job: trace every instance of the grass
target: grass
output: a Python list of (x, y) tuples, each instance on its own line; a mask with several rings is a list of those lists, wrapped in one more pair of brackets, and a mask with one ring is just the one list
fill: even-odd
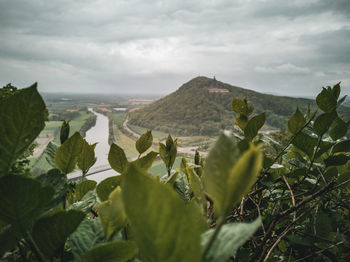
[(115, 124), (122, 124), (125, 118), (126, 114), (125, 112), (113, 112), (112, 115), (112, 119)]
[[(168, 135), (169, 134), (160, 131), (154, 130), (152, 130), (152, 133), (153, 137), (159, 140), (165, 139)], [(128, 125), (130, 129), (137, 133), (141, 135), (141, 134), (145, 133), (148, 129), (146, 128), (134, 125)]]
[(116, 144), (123, 149), (128, 159), (133, 158), (138, 156), (138, 153), (135, 147), (135, 140), (132, 139), (123, 133), (119, 130), (117, 125), (114, 125), (114, 133)]

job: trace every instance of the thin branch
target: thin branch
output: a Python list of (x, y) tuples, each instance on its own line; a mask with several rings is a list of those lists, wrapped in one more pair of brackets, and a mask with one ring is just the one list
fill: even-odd
[(332, 181), (324, 187), (315, 193), (304, 199), (298, 203), (294, 206), (282, 212), (278, 215), (279, 218), (283, 217), (295, 211), (302, 206), (307, 203), (313, 200), (317, 197), (335, 188), (334, 185), (337, 183), (334, 181)]
[[(314, 117), (312, 117), (312, 118), (308, 120), (304, 126), (296, 133), (293, 135), (287, 143), (287, 144), (282, 150), (275, 158), (273, 161), (274, 164), (281, 156), (282, 156), (284, 152), (289, 146), (297, 136), (297, 134), (298, 136), (300, 132), (301, 133), (304, 128), (312, 121)], [(268, 171), (270, 169), (269, 167)]]
[(269, 250), (266, 256), (263, 261), (264, 262), (268, 261), (268, 260), (271, 255), (273, 251), (276, 247), (282, 240), (294, 227), (297, 221), (301, 219), (301, 218), (307, 214), (318, 204), (320, 200), (318, 200), (317, 203), (316, 203), (309, 208), (296, 218), (283, 232), (274, 243)]
[(340, 245), (344, 243), (346, 241), (342, 240), (344, 241), (341, 241), (326, 248), (315, 252), (311, 254), (299, 259), (294, 261), (295, 262), (304, 261), (308, 258), (313, 257), (315, 255), (320, 254), (327, 250)]
[[(292, 200), (293, 207), (297, 206), (296, 205), (294, 195), (292, 190), (285, 176), (283, 174), (282, 177), (288, 188), (289, 189)], [(296, 211), (294, 211), (293, 217), (293, 221), (297, 220), (296, 219)]]

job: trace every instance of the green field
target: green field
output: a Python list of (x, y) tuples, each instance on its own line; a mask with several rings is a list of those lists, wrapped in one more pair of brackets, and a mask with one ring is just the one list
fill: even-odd
[[(160, 131), (154, 130), (152, 130), (152, 133), (153, 137), (159, 140), (163, 140), (164, 139), (168, 136), (168, 134)], [(141, 134), (145, 133), (148, 129), (146, 128), (134, 125), (128, 125), (130, 129), (137, 133), (141, 135)]]
[(112, 119), (115, 125), (116, 124), (122, 124), (126, 116), (126, 113), (124, 112), (113, 112), (112, 115)]

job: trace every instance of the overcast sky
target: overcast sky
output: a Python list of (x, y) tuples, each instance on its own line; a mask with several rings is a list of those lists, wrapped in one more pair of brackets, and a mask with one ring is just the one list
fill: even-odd
[(262, 92), (295, 96), (312, 96), (317, 94), (321, 87), (342, 81), (343, 94), (350, 94), (350, 0), (263, 0), (259, 1), (247, 0), (170, 0), (166, 1), (146, 0), (68, 0), (58, 1), (36, 0), (0, 0), (0, 84), (4, 85), (10, 82), (19, 87), (26, 87), (37, 80), (40, 91), (119, 93), (157, 93), (166, 94), (175, 90), (182, 84), (199, 75), (214, 76), (221, 81)]

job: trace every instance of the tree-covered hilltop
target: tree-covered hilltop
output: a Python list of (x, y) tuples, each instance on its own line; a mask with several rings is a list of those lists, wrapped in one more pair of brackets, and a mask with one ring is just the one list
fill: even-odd
[[(200, 76), (195, 78), (181, 86), (178, 90), (167, 96), (149, 105), (130, 114), (130, 123), (148, 128), (174, 133), (178, 135), (217, 135), (221, 129), (233, 129), (232, 112), (232, 107), (231, 103), (233, 98), (246, 98), (254, 105), (256, 114), (266, 112), (267, 125), (276, 128), (284, 128), (289, 116), (299, 107), (303, 111), (307, 110), (308, 103), (313, 109), (316, 103), (310, 99), (286, 97), (264, 94), (227, 84), (214, 79)], [(350, 107), (342, 107), (338, 110), (348, 120), (350, 117)]]

